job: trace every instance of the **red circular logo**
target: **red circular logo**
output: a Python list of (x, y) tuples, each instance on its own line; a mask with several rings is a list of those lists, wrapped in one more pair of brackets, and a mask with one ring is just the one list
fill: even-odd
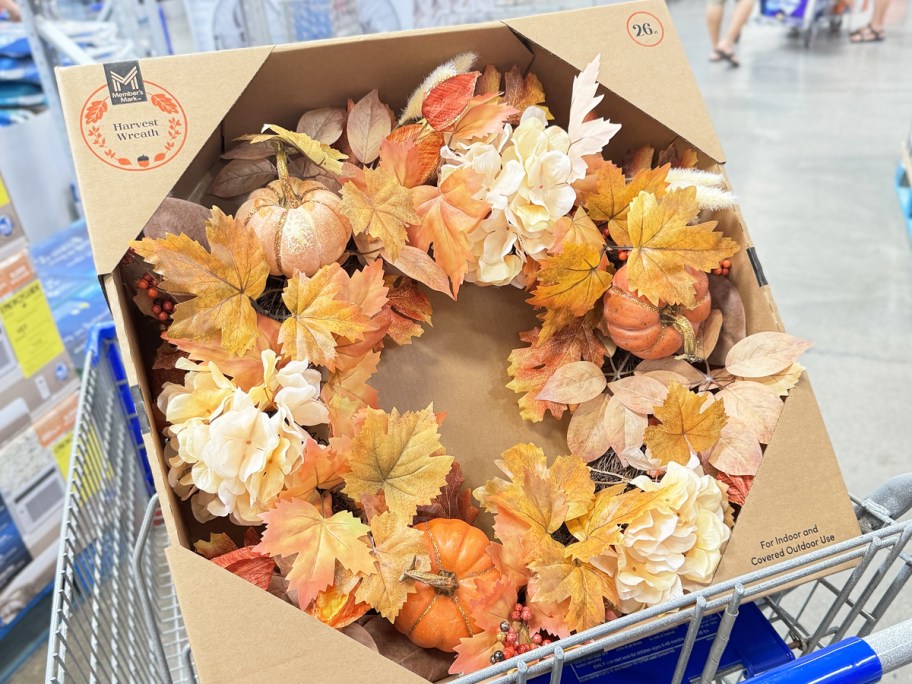
[(179, 101), (168, 91), (156, 83), (144, 81), (145, 100), (119, 104), (113, 103), (107, 86), (101, 86), (88, 97), (80, 113), (80, 124), (83, 141), (97, 158), (109, 165), (126, 171), (143, 171), (155, 169), (167, 163), (179, 153), (185, 143), (187, 135), (187, 117)]
[(663, 24), (656, 16), (648, 12), (638, 11), (629, 16), (627, 22), (627, 32), (631, 39), (638, 44), (645, 47), (654, 47), (660, 44), (664, 38), (665, 33)]

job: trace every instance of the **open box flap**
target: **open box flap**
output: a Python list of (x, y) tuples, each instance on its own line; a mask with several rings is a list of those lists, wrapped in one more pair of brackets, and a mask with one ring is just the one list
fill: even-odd
[[(754, 481), (746, 505), (740, 514), (713, 580), (718, 583), (827, 545), (859, 536), (860, 529), (809, 380), (805, 373), (797, 386), (790, 391), (772, 438), (764, 453), (762, 464)], [(803, 543), (811, 546), (794, 553), (787, 552)], [(767, 557), (780, 552), (784, 555), (771, 559)]]
[(344, 682), (348, 684), (428, 684), (426, 680), (410, 672), (335, 629), (329, 628), (290, 604), (264, 595), (263, 590), (187, 549), (172, 546), (165, 549), (194, 655), (194, 661), (199, 681), (206, 682)]
[[(183, 120), (182, 147), (163, 165), (146, 167), (117, 165), (116, 152), (111, 163), (105, 163), (93, 149), (118, 151), (117, 141), (104, 139), (105, 147), (95, 146), (85, 119), (93, 102), (103, 102), (105, 110), (113, 115), (120, 114), (110, 95), (105, 65), (97, 64), (57, 69), (58, 85), (90, 238), (97, 272), (102, 275), (112, 272), (125, 252), (129, 242), (135, 238), (184, 172), (187, 165), (217, 129), (225, 114), (241, 94), (273, 49), (268, 47), (141, 60), (140, 72), (150, 103), (140, 118), (175, 116)], [(151, 100), (160, 92), (152, 90), (159, 81), (167, 84), (167, 92), (179, 105), (183, 112), (171, 114), (151, 106)], [(136, 174), (142, 175), (143, 192), (135, 192)], [(130, 121), (142, 126), (142, 120)]]
[(724, 155), (710, 117), (666, 6), (662, 0), (645, 0), (561, 13), (559, 22), (551, 15), (539, 15), (507, 20), (506, 24), (521, 35), (579, 70), (583, 69), (597, 54), (601, 54), (599, 83), (661, 123), (717, 162), (724, 162)]

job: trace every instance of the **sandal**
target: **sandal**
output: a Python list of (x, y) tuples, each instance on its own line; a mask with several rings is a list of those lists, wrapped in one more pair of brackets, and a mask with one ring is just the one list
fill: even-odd
[(884, 30), (878, 31), (872, 28), (872, 24), (866, 26), (850, 33), (850, 42), (856, 44), (872, 42), (881, 42), (885, 40)]
[(728, 62), (731, 67), (734, 68), (740, 67), (740, 63), (733, 52), (727, 52), (720, 49), (716, 49), (715, 52), (719, 59)]

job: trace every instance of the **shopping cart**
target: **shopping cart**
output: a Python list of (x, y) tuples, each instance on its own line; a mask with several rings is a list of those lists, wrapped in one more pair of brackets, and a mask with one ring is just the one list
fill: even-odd
[(840, 32), (845, 15), (849, 13), (850, 7), (848, 0), (760, 0), (758, 16), (768, 22), (777, 22), (788, 27), (791, 35), (801, 38), (805, 47), (810, 48), (817, 37), (822, 26), (827, 26), (832, 34)]
[[(865, 500), (854, 500), (863, 535), (625, 617), (457, 680), (461, 684), (481, 682), (555, 684), (581, 681), (579, 667), (595, 657), (677, 632), (681, 638), (674, 650), (673, 672), (663, 680), (639, 680), (657, 684), (671, 684), (750, 681), (755, 684), (867, 684), (912, 662), (912, 620), (875, 632), (912, 574), (912, 556), (906, 551), (912, 537), (912, 522), (895, 522), (912, 504), (911, 474), (891, 481)], [(136, 417), (111, 326), (97, 329), (88, 353), (62, 530), (47, 667), (48, 682), (195, 682), (192, 658), (164, 556), (166, 534), (158, 515), (157, 496), (151, 495)], [(741, 624), (760, 617), (764, 631), (775, 631), (785, 652), (782, 666), (761, 671), (754, 662), (733, 661), (727, 646)], [(618, 681), (613, 677), (586, 678), (586, 682)], [(821, 580), (818, 576), (844, 567), (849, 568)]]

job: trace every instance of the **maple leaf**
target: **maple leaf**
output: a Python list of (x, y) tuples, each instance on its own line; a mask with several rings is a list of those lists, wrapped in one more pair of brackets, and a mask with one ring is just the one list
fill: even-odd
[(371, 609), (370, 605), (356, 599), (355, 592), (362, 580), (340, 566), (331, 586), (325, 590), (320, 592), (311, 604), (306, 608), (305, 612), (329, 626), (340, 630), (358, 620)]
[(508, 580), (501, 578), (496, 581), (482, 577), (477, 580), (473, 599), (469, 603), (470, 614), (481, 631), (473, 636), (462, 638), (455, 651), (458, 655), (450, 669), (451, 674), (469, 673), (490, 665), (490, 657), (494, 651), (503, 646), (497, 638), (501, 622), (508, 619), (518, 599), (516, 586)]
[(529, 564), (534, 576), (530, 581), (530, 590), (534, 592), (536, 600), (544, 602), (561, 602), (569, 598), (570, 602), (566, 618), (567, 627), (578, 632), (600, 625), (605, 621), (605, 600), (616, 606), (619, 601), (613, 578), (592, 565), (566, 556), (564, 547), (550, 538), (549, 543), (542, 545), (540, 558)]
[(523, 395), (518, 401), (522, 418), (531, 422), (540, 422), (548, 410), (555, 418), (560, 419), (566, 409), (565, 404), (536, 399), (547, 382), (561, 366), (581, 360), (589, 361), (600, 367), (604, 360), (607, 351), (585, 319), (578, 319), (546, 341), (541, 341), (541, 329), (537, 328), (520, 334), (520, 341), (530, 343), (530, 347), (514, 349), (509, 356), (508, 374), (513, 378), (506, 386), (515, 392)]
[(519, 444), (505, 451), (495, 465), (511, 479), (493, 478), (473, 492), (475, 497), (485, 509), (492, 512), (501, 511), (513, 516), (529, 527), (522, 540), (525, 553), (530, 556), (568, 519), (579, 517), (587, 511), (593, 499), (595, 485), (584, 462), (577, 456), (559, 456), (549, 469), (543, 450), (532, 444)]
[(459, 644), (453, 649), (457, 656), (447, 672), (452, 675), (468, 674), (487, 667), (491, 665), (491, 657), (494, 652), (501, 649), (502, 644), (497, 638), (496, 632), (490, 631), (482, 631), (472, 636), (461, 638)]
[(347, 441), (331, 438), (329, 446), (323, 446), (311, 438), (305, 446), (304, 458), (299, 468), (286, 477), (285, 488), (280, 494), (280, 498), (285, 500), (304, 499), (316, 506), (320, 502), (322, 494), (342, 483), (342, 475), (348, 470), (348, 466), (341, 452)]
[(414, 337), (420, 337), (424, 331), (421, 323), (431, 324), (432, 308), (429, 297), (418, 288), (415, 281), (405, 276), (400, 277), (388, 276), (386, 281), (389, 287), (388, 306), (391, 318), (388, 334), (398, 345), (409, 344)]
[(470, 261), (474, 261), (467, 234), (476, 227), (490, 211), (490, 206), (484, 201), (473, 198), (481, 187), (482, 178), (467, 167), (462, 167), (448, 176), (439, 187), (420, 185), (411, 190), (416, 211), (421, 218), (420, 224), (411, 226), (408, 230), (410, 244), (426, 252), (433, 245), (435, 259), (453, 283), (454, 292), (458, 292), (459, 286), (462, 282)]
[(300, 499), (278, 501), (276, 507), (260, 516), (266, 525), (262, 540), (253, 550), (273, 556), (294, 557), (291, 570), (287, 577), (290, 589), (298, 592), (299, 605), (305, 606), (333, 582), (337, 562), (350, 571), (368, 576), (375, 572), (374, 559), (365, 540), (370, 529), (347, 511), (339, 511), (327, 519), (311, 504)]
[(412, 524), (417, 524), (437, 518), (459, 519), (472, 524), (479, 513), (479, 509), (473, 505), (471, 489), (464, 487), (465, 482), (460, 463), (455, 460), (446, 478), (446, 483), (439, 494), (430, 504), (419, 506)]
[(665, 463), (674, 462), (684, 465), (688, 463), (692, 451), (697, 453), (709, 449), (718, 442), (721, 431), (727, 419), (722, 401), (715, 402), (710, 395), (699, 396), (689, 391), (680, 383), (673, 383), (669, 386), (667, 400), (655, 410), (655, 416), (661, 421), (660, 425), (646, 427), (645, 442), (654, 457)]
[(687, 268), (708, 271), (718, 266), (720, 261), (735, 254), (740, 248), (736, 242), (713, 230), (716, 225), (715, 221), (688, 226), (701, 213), (696, 198), (696, 188), (688, 187), (666, 193), (660, 202), (650, 193), (642, 192), (632, 201), (628, 218), (628, 242), (612, 230), (612, 236), (619, 245), (632, 247), (627, 262), (627, 272), (630, 288), (657, 306), (662, 302), (682, 305), (691, 309), (696, 303), (693, 277), (687, 272)]
[(356, 598), (369, 604), (390, 622), (394, 621), (410, 593), (418, 591), (413, 583), (403, 581), (402, 576), (408, 569), (430, 570), (430, 562), (424, 542), (424, 532), (408, 526), (408, 522), (389, 512), (372, 517), (370, 523), (372, 546), (371, 553), (376, 560), (376, 572), (363, 579), (356, 593)]
[(411, 124), (394, 129), (381, 143), (380, 154), (380, 166), (393, 172), (402, 186), (411, 188), (426, 182), (435, 174), (440, 160), (440, 149), (445, 145), (442, 133), (428, 129), (420, 124)]
[(376, 259), (367, 267), (357, 270), (350, 276), (343, 270), (336, 271), (334, 278), (341, 282), (339, 298), (359, 307), (362, 313), (371, 320), (371, 328), (365, 332), (362, 341), (349, 341), (340, 336), (336, 349), (340, 358), (345, 355), (361, 358), (379, 344), (387, 333), (388, 321), (384, 311), (388, 301), (388, 289), (385, 283), (385, 277), (382, 260)]
[(671, 487), (649, 491), (634, 489), (624, 492), (626, 485), (620, 484), (602, 490), (596, 495), (594, 505), (585, 515), (567, 522), (568, 529), (578, 541), (566, 547), (566, 556), (588, 563), (594, 558), (605, 554), (609, 546), (623, 543), (623, 532), (622, 527), (630, 524), (644, 512), (657, 509), (671, 509), (680, 498), (680, 492)]
[(443, 487), (454, 458), (446, 454), (438, 433), (438, 424), (432, 405), (422, 411), (400, 414), (395, 408), (388, 414), (381, 410), (368, 408), (363, 422), (353, 439), (347, 457), (351, 471), (345, 475), (345, 493), (359, 503), (363, 495), (376, 494), (383, 491), (389, 511), (409, 520), (415, 515), (418, 506), (429, 504)]
[(264, 291), (269, 271), (264, 252), (259, 240), (252, 231), (239, 227), (233, 218), (214, 207), (205, 228), (210, 251), (184, 234), (169, 234), (160, 239), (145, 239), (132, 242), (130, 246), (163, 276), (162, 288), (173, 294), (190, 294), (193, 298), (175, 305), (169, 335), (177, 338), (221, 344), (230, 355), (241, 356), (257, 343), (257, 316), (252, 303)]
[(407, 239), (405, 225), (416, 223), (420, 220), (414, 209), (408, 189), (401, 185), (394, 174), (382, 167), (376, 169), (364, 168), (365, 186), (363, 190), (350, 180), (342, 186), (340, 210), (349, 220), (356, 235), (366, 231), (370, 237), (380, 240), (383, 246), (393, 259), (397, 259)]
[(555, 333), (570, 323), (574, 317), (582, 317), (591, 310), (598, 299), (611, 287), (612, 275), (609, 262), (599, 248), (591, 244), (566, 244), (561, 252), (541, 260), (541, 268), (538, 273), (538, 285), (529, 301), (532, 305), (547, 308), (539, 343), (545, 342)]
[(513, 124), (519, 123), (520, 116), (529, 106), (537, 106), (544, 111), (548, 119), (553, 119), (552, 114), (544, 104), (546, 99), (542, 83), (534, 73), (530, 72), (523, 76), (518, 66), (514, 65), (504, 76), (504, 92), (503, 99), (505, 103), (515, 108), (518, 113), (508, 121)]
[(494, 523), (492, 527), (495, 535), (502, 543), (493, 542), (485, 549), (504, 579), (508, 580), (518, 588), (527, 585), (530, 574), (526, 562), (526, 551), (523, 540), (530, 529), (529, 525), (497, 506), (494, 513)]
[(645, 169), (638, 172), (628, 183), (622, 170), (608, 161), (599, 165), (593, 177), (576, 186), (583, 196), (583, 204), (593, 220), (601, 222), (607, 221), (612, 238), (618, 244), (629, 244), (627, 226), (630, 203), (642, 192), (649, 192), (658, 198), (664, 195), (666, 187), (666, 177), (669, 167), (663, 166), (656, 169)]
[(378, 392), (367, 383), (376, 371), (380, 358), (380, 352), (367, 352), (363, 357), (340, 356), (335, 366), (321, 390), (321, 398), (328, 408), (333, 436), (354, 435), (354, 416), (365, 407), (377, 408)]
[(346, 283), (336, 276), (342, 272), (337, 262), (323, 267), (311, 278), (299, 272), (289, 279), (282, 296), (291, 316), (282, 323), (279, 337), (284, 354), (296, 360), (304, 360), (333, 369), (335, 365), (337, 341), (334, 334), (352, 341), (363, 339), (365, 333), (373, 328), (373, 324), (358, 306), (338, 296)]

